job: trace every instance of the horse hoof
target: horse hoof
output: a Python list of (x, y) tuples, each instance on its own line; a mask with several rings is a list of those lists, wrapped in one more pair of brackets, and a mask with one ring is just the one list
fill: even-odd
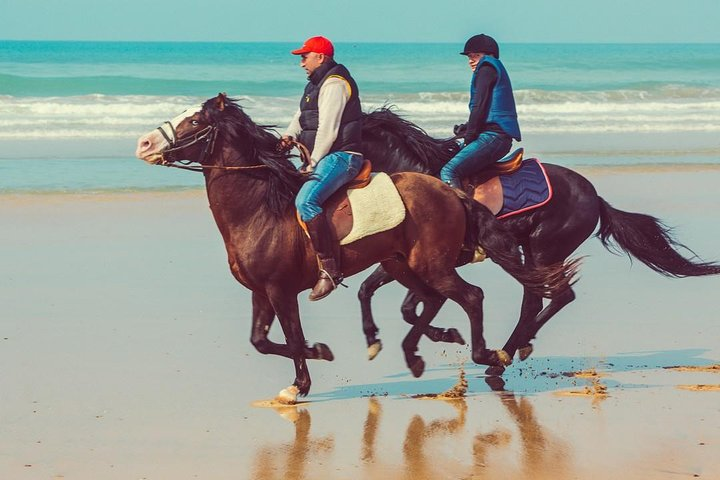
[(297, 403), (297, 397), (299, 393), (299, 389), (296, 385), (292, 385), (280, 391), (275, 400), (279, 403), (287, 405), (293, 405)]
[(315, 343), (313, 346), (318, 355), (318, 360), (334, 361), (334, 355), (330, 349), (326, 344), (322, 343)]
[(486, 384), (490, 387), (492, 391), (497, 392), (501, 392), (505, 390), (505, 381), (499, 376), (490, 376), (485, 378)]
[(378, 340), (368, 347), (368, 358), (370, 361), (374, 359), (379, 354), (382, 349), (382, 341)]
[(505, 367), (501, 366), (492, 366), (488, 368), (485, 370), (486, 375), (493, 376), (499, 376), (503, 374), (505, 370)]
[(458, 330), (454, 328), (451, 328), (447, 330), (448, 343), (456, 343), (461, 345), (465, 345), (466, 343), (464, 339), (461, 335)]
[(413, 364), (410, 368), (410, 369), (412, 373), (415, 378), (419, 378), (424, 372), (425, 366), (425, 362), (421, 359), (423, 358), (418, 358)]
[(523, 361), (527, 359), (532, 353), (533, 352), (533, 348), (532, 344), (529, 344), (528, 346), (520, 348), (518, 351), (519, 357), (521, 361)]
[(497, 350), (496, 353), (498, 360), (502, 365), (503, 366), (507, 366), (511, 364), (512, 364), (512, 358), (506, 351), (502, 350)]

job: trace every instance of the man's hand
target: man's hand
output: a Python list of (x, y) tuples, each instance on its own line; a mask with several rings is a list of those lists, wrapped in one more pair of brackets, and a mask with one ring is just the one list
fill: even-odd
[(293, 136), (283, 135), (278, 142), (276, 149), (279, 152), (286, 152), (292, 149), (294, 140)]
[(479, 132), (472, 130), (468, 130), (466, 129), (463, 134), (464, 140), (464, 145), (468, 145), (474, 141), (479, 137)]
[(298, 171), (303, 174), (307, 175), (311, 174), (314, 170), (314, 167), (310, 164), (303, 164), (299, 169)]
[(467, 129), (467, 123), (463, 124), (455, 125), (453, 129), (453, 133), (458, 137), (463, 137)]

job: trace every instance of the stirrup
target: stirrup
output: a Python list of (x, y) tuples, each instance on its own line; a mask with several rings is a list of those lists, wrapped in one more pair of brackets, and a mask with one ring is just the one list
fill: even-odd
[(341, 274), (337, 281), (324, 269), (320, 268), (319, 271), (319, 277), (323, 279), (323, 276), (330, 281), (333, 287), (333, 290), (337, 289), (338, 285), (342, 285), (342, 283), (344, 279)]
[(325, 269), (320, 269), (320, 274), (318, 279), (309, 296), (309, 301), (315, 301), (320, 300), (326, 297), (335, 290), (337, 289), (337, 285), (342, 283), (342, 276), (336, 281)]

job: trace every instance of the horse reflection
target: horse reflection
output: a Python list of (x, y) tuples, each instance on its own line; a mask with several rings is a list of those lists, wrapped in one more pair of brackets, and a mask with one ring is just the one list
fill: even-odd
[(382, 410), (380, 403), (375, 397), (369, 397), (368, 411), (363, 430), (362, 450), (361, 459), (366, 463), (370, 463), (374, 461), (375, 457), (375, 443)]
[(512, 433), (506, 430), (497, 430), (488, 434), (476, 435), (473, 446), (474, 466), (473, 478), (496, 478), (497, 470), (501, 470), (506, 478), (558, 479), (573, 478), (573, 469), (570, 464), (571, 447), (561, 440), (550, 437), (537, 419), (530, 398), (522, 396), (518, 397), (512, 392), (504, 390), (504, 381), (499, 377), (489, 376), (485, 380), (498, 397), (517, 427), (520, 445), (519, 465), (502, 464), (495, 466), (488, 451), (500, 448), (508, 448), (512, 442)]
[[(472, 425), (468, 420), (468, 403), (476, 399), (464, 399), (440, 400), (451, 408), (452, 414), (431, 420), (418, 413), (412, 415), (406, 427), (401, 447), (402, 461), (397, 462), (390, 456), (395, 450), (387, 447), (380, 432), (385, 408), (398, 406), (395, 399), (388, 404), (374, 397), (368, 399), (366, 416), (360, 434), (360, 447), (357, 458), (362, 470), (353, 472), (357, 478), (401, 478), (416, 480), (444, 478), (497, 478), (570, 479), (576, 471), (572, 464), (572, 449), (568, 443), (549, 434), (538, 420), (530, 397), (517, 396), (512, 392), (504, 390), (503, 383), (489, 377), (488, 382), (496, 392), (491, 398), (482, 397), (482, 402), (498, 400), (512, 421), (486, 432), (472, 432)], [(321, 478), (343, 473), (329, 468), (334, 464), (333, 457), (336, 451), (344, 458), (353, 442), (349, 439), (337, 448), (333, 437), (312, 438), (310, 411), (297, 407), (288, 407), (279, 412), (284, 418), (294, 422), (294, 438), (291, 442), (262, 446), (256, 453), (252, 478), (263, 480)], [(402, 401), (402, 409), (412, 408), (413, 400)], [(347, 438), (348, 432), (343, 432), (342, 437)], [(481, 408), (483, 404), (475, 403), (476, 407)]]
[(291, 443), (262, 447), (256, 454), (255, 464), (252, 478), (260, 480), (291, 479), (301, 480), (307, 478), (306, 471), (310, 458), (316, 458), (320, 454), (331, 454), (334, 448), (334, 439), (330, 436), (319, 439), (312, 439), (310, 435), (311, 419), (309, 412), (305, 409), (292, 406), (275, 409), (282, 417), (293, 422), (295, 429), (295, 436)]
[(438, 455), (430, 455), (430, 462), (426, 453), (426, 444), (435, 437), (451, 437), (462, 431), (466, 423), (467, 404), (464, 398), (449, 400), (442, 400), (453, 406), (456, 411), (456, 418), (435, 420), (427, 424), (420, 415), (415, 414), (407, 427), (405, 440), (403, 446), (403, 451), (405, 462), (405, 477), (412, 480), (425, 479), (435, 479), (447, 476), (450, 470), (454, 469), (452, 465), (448, 465), (447, 462), (439, 462)]

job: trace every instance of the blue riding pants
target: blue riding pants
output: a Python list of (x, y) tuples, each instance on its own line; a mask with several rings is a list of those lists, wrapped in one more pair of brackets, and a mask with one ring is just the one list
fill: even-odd
[(482, 132), (478, 138), (469, 144), (464, 146), (441, 170), (441, 180), (456, 188), (461, 188), (461, 178), (466, 178), (478, 172), (484, 168), (500, 159), (509, 152), (512, 145), (512, 138), (507, 134), (492, 132)]
[(295, 200), (295, 205), (300, 214), (301, 219), (306, 223), (322, 212), (322, 203), (341, 187), (356, 177), (363, 165), (363, 156), (356, 153), (337, 151), (329, 154), (321, 159), (317, 164), (311, 178), (303, 184)]

